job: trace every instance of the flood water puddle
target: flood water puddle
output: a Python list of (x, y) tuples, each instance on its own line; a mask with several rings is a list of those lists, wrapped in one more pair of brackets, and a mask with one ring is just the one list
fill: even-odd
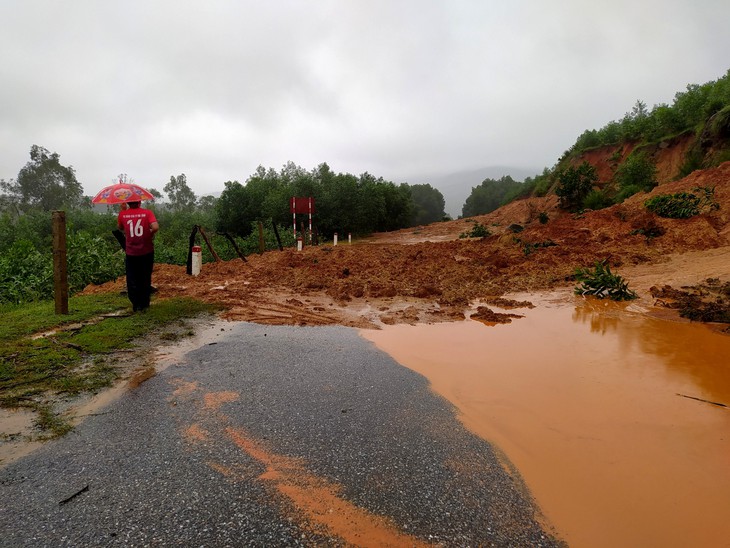
[(434, 390), (456, 406), (466, 427), (501, 449), (518, 469), (549, 522), (570, 546), (727, 546), (730, 532), (730, 336), (715, 333), (703, 325), (667, 321), (650, 317), (635, 305), (588, 300), (564, 293), (548, 295), (516, 295), (515, 299), (532, 301), (537, 308), (510, 310), (526, 316), (506, 325), (487, 326), (475, 321), (412, 326), (408, 325), (384, 326), (382, 331), (364, 330), (361, 334), (404, 365), (428, 377)]

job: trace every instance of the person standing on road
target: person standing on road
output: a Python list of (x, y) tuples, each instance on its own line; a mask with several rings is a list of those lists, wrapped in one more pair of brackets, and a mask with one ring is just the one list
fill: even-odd
[(125, 251), (126, 276), (128, 296), (133, 306), (134, 311), (144, 311), (150, 306), (151, 279), (154, 262), (154, 235), (160, 228), (153, 211), (141, 207), (141, 202), (136, 202), (129, 202), (129, 208), (121, 210), (118, 217), (118, 227), (124, 234), (126, 240)]

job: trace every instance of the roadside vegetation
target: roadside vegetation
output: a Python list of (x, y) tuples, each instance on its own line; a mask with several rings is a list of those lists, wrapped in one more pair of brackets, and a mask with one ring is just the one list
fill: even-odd
[[(214, 311), (215, 307), (190, 299), (171, 299), (155, 301), (145, 314), (129, 314), (127, 296), (114, 294), (73, 297), (69, 300), (69, 315), (54, 315), (54, 303), (49, 301), (0, 306), (0, 324), (4, 327), (0, 333), (0, 408), (27, 408), (37, 412), (37, 426), (45, 436), (62, 435), (71, 428), (70, 424), (55, 411), (53, 401), (60, 397), (73, 397), (82, 393), (95, 392), (112, 384), (120, 375), (113, 356), (116, 351), (134, 349), (141, 336), (155, 333), (163, 340), (171, 339), (167, 326), (174, 324), (179, 326), (181, 320)], [(183, 331), (174, 337), (192, 335), (192, 331)]]
[[(290, 162), (279, 171), (261, 167), (243, 183), (228, 180), (220, 197), (194, 195), (184, 174), (172, 175), (161, 191), (148, 188), (158, 200), (145, 204), (154, 211), (161, 227), (155, 242), (155, 262), (180, 265), (186, 264), (191, 234), (196, 226), (203, 228), (217, 255), (224, 260), (237, 258), (236, 246), (245, 255), (260, 252), (259, 226), (261, 226), (266, 250), (296, 246), (289, 203), (292, 197), (313, 197), (315, 201), (315, 228), (319, 241), (330, 240), (335, 233), (357, 236), (445, 220), (443, 195), (428, 184), (398, 185), (366, 173), (359, 176), (333, 172), (325, 162), (310, 172)], [(0, 303), (20, 303), (51, 298), (52, 292), (52, 237), (51, 214), (53, 210), (66, 210), (68, 270), (70, 290), (73, 295), (87, 285), (106, 282), (124, 274), (124, 255), (112, 233), (116, 226), (117, 206), (92, 206), (90, 197), (85, 195), (72, 167), (63, 165), (58, 154), (33, 144), (30, 151), (30, 161), (20, 169), (17, 180), (0, 180)], [(215, 257), (197, 235), (203, 250), (203, 262), (213, 261)], [(299, 234), (310, 222), (300, 214)], [(119, 180), (133, 182), (124, 173), (109, 181)]]
[[(486, 214), (512, 201), (532, 196), (539, 197), (554, 191), (561, 199), (561, 207), (570, 211), (601, 209), (616, 204), (637, 193), (650, 191), (657, 185), (654, 155), (667, 143), (679, 138), (690, 138), (693, 144), (687, 152), (677, 178), (682, 178), (695, 170), (713, 167), (730, 160), (730, 69), (722, 78), (702, 84), (689, 84), (684, 91), (675, 93), (673, 104), (659, 104), (649, 109), (641, 99), (619, 120), (611, 121), (602, 128), (585, 130), (553, 167), (544, 169), (542, 173), (519, 183), (507, 175), (499, 179), (486, 179), (478, 186), (473, 188), (462, 209), (463, 217)], [(581, 157), (584, 153), (605, 147), (614, 148), (614, 152), (609, 161), (613, 174), (611, 181), (598, 181), (583, 164)]]

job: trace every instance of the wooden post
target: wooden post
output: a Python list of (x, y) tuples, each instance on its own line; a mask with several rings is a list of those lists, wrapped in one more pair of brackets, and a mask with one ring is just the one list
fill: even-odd
[(259, 253), (262, 254), (264, 253), (265, 249), (264, 235), (263, 228), (263, 224), (260, 220), (258, 223), (259, 239)]
[(186, 266), (186, 272), (188, 275), (192, 275), (192, 249), (195, 244), (195, 236), (198, 231), (198, 226), (194, 224), (191, 234), (189, 238), (189, 247)]
[(198, 231), (202, 237), (210, 251), (216, 262), (221, 262), (222, 260), (213, 247), (209, 239), (202, 226), (197, 225)]
[(279, 233), (276, 224), (272, 218), (272, 225), (273, 229), (278, 245), (280, 251), (283, 251), (283, 247)]
[(54, 288), (55, 314), (68, 314), (68, 300), (69, 294), (67, 274), (66, 222), (64, 211), (53, 211), (52, 216), (53, 250), (54, 280)]
[(234, 248), (237, 254), (243, 261), (243, 262), (247, 262), (246, 258), (236, 243), (234, 238), (227, 232), (217, 232), (217, 234), (221, 235), (227, 238)]

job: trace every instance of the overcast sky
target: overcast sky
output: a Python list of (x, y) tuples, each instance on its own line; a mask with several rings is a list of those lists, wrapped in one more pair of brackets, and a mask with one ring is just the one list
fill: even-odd
[(16, 179), (34, 143), (60, 155), (62, 165), (72, 165), (87, 195), (93, 195), (123, 172), (141, 185), (161, 190), (173, 175), (184, 174), (197, 195), (222, 191), (225, 180), (245, 181), (259, 165), (279, 169), (289, 160), (309, 170), (326, 161), (335, 172), (368, 173), (396, 182), (428, 183), (425, 177), (497, 165), (541, 169), (551, 167), (585, 129), (597, 129), (623, 116), (639, 98), (649, 105), (672, 102), (675, 92), (722, 77), (730, 67), (730, 0), (207, 0), (198, 2), (177, 0), (0, 0), (0, 179)]

